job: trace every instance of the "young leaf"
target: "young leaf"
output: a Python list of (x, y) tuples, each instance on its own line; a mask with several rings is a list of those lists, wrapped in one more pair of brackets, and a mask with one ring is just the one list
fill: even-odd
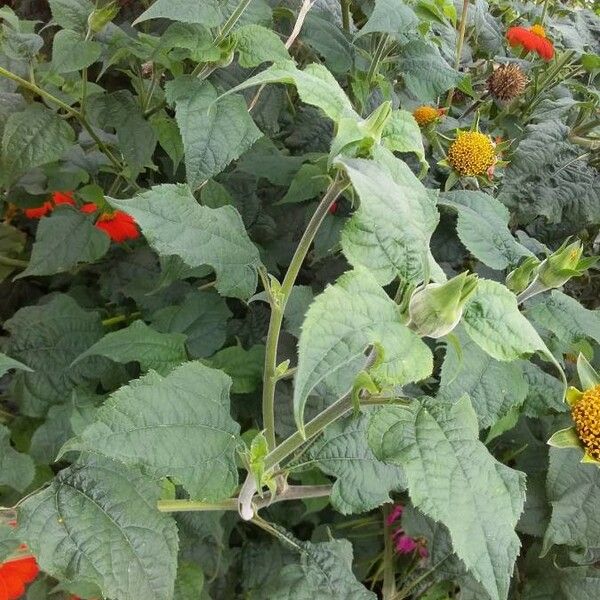
[(381, 156), (382, 161), (342, 158), (337, 160), (346, 171), (361, 201), (359, 207), (343, 229), (341, 243), (345, 255), (351, 265), (367, 267), (381, 285), (386, 284), (399, 276), (408, 281), (417, 284), (426, 278), (429, 268), (429, 241), (439, 219), (435, 205), (426, 190), (405, 164), (386, 150), (380, 148), (376, 156)]
[(393, 152), (399, 152), (406, 153), (411, 152), (417, 155), (417, 156), (427, 169), (427, 164), (425, 160), (425, 151), (423, 145), (423, 139), (420, 128), (413, 116), (410, 112), (403, 110), (393, 110), (391, 115), (384, 128), (382, 142), (385, 147)]
[(370, 419), (366, 413), (356, 417), (350, 417), (327, 428), (322, 439), (310, 451), (310, 456), (321, 470), (328, 474), (337, 477), (330, 498), (333, 508), (343, 514), (351, 514), (365, 512), (391, 501), (388, 493), (405, 489), (406, 481), (402, 469), (398, 466), (386, 464), (376, 458), (367, 443), (367, 427)]
[(438, 403), (426, 404), (416, 403), (410, 407), (385, 407), (374, 414), (369, 429), (369, 443), (378, 459), (403, 466), (408, 482), (408, 488), (413, 504), (431, 518), (441, 522), (449, 529), (454, 550), (493, 600), (506, 600), (509, 584), (520, 543), (514, 529), (522, 511), (525, 497), (525, 475), (513, 470), (496, 461), (479, 440), (477, 419), (468, 396), (464, 396), (454, 404)]
[(183, 140), (187, 180), (193, 191), (207, 179), (216, 175), (252, 146), (262, 135), (250, 116), (244, 98), (238, 95), (226, 96), (218, 99), (216, 90), (210, 83), (187, 76), (183, 76), (168, 84), (166, 92), (170, 102), (176, 105), (176, 118)]
[(125, 328), (107, 334), (75, 359), (72, 364), (75, 365), (88, 356), (100, 355), (120, 363), (125, 363), (137, 361), (143, 371), (153, 369), (164, 375), (173, 369), (177, 365), (187, 360), (185, 345), (186, 336), (179, 333), (159, 333), (139, 319)]
[(157, 0), (131, 24), (134, 25), (152, 19), (162, 18), (185, 23), (198, 23), (208, 27), (216, 27), (221, 24), (224, 18), (218, 0), (202, 0), (202, 3), (195, 0), (178, 0), (174, 2), (171, 0)]
[(182, 484), (192, 497), (208, 501), (227, 498), (238, 483), (235, 455), (239, 425), (231, 419), (229, 405), (230, 378), (222, 372), (205, 366), (198, 362), (187, 362), (164, 377), (152, 372), (120, 389), (97, 411), (95, 422), (65, 445), (61, 452), (77, 450), (84, 452), (88, 451), (140, 468), (154, 477), (172, 477)]
[(299, 342), (299, 357), (294, 390), (294, 411), (296, 422), (302, 429), (304, 408), (309, 395), (315, 392), (316, 386), (323, 385), (335, 395), (340, 396), (352, 389), (354, 378), (363, 367), (366, 359), (364, 353), (368, 346), (376, 344), (382, 349), (382, 356), (378, 356), (378, 365), (370, 371), (375, 380), (390, 385), (418, 381), (428, 376), (432, 369), (432, 355), (427, 346), (411, 331), (403, 325), (398, 307), (387, 295), (368, 271), (357, 269), (341, 276), (335, 284), (327, 287), (315, 300), (308, 310), (303, 326)]
[(161, 485), (116, 462), (98, 458), (90, 458), (60, 472), (49, 486), (25, 500), (19, 508), (19, 533), (37, 559), (42, 570), (66, 583), (96, 585), (98, 596), (136, 600), (172, 600), (176, 572), (178, 544), (176, 524), (172, 517), (158, 512), (156, 504), (161, 492)]
[(94, 226), (88, 215), (68, 207), (55, 210), (49, 217), (40, 220), (28, 267), (14, 278), (17, 279), (31, 276), (48, 275), (68, 271), (74, 268), (80, 263), (89, 263), (97, 261), (105, 255), (110, 245), (110, 239), (105, 233)]
[(0, 425), (0, 485), (5, 485), (11, 487), (20, 492), (22, 492), (30, 485), (34, 478), (35, 472), (35, 466), (32, 458), (28, 455), (19, 452), (12, 447), (10, 441), (10, 430), (3, 425)]
[(114, 206), (132, 215), (140, 226), (151, 247), (162, 256), (179, 256), (190, 268), (208, 264), (216, 270), (217, 282), (216, 287), (221, 294), (247, 299), (256, 289), (259, 254), (247, 235), (239, 213), (231, 206), (212, 209), (198, 205), (187, 185), (160, 185), (129, 200), (106, 199)]

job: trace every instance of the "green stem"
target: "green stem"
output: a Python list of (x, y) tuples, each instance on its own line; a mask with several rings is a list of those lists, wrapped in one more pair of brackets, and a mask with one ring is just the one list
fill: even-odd
[(227, 36), (232, 30), (242, 15), (248, 7), (253, 0), (241, 0), (236, 8), (230, 16), (223, 25), (221, 29), (219, 34), (215, 40), (215, 45), (219, 45)]
[[(455, 70), (458, 70), (460, 66), (462, 52), (465, 36), (469, 2), (469, 0), (463, 0), (463, 4), (461, 18), (459, 26), (459, 33), (456, 50)], [(454, 87), (449, 91), (446, 103), (447, 108), (451, 107), (454, 95)]]
[(543, 25), (544, 22), (548, 11), (549, 0), (544, 0), (543, 8), (541, 18), (541, 22), (539, 22)]
[(384, 529), (383, 533), (384, 539), (384, 567), (382, 592), (383, 600), (392, 600), (397, 593), (396, 586), (396, 579), (394, 561), (394, 551), (392, 533), (392, 528), (388, 521), (391, 510), (391, 503), (386, 503), (383, 507), (383, 525)]
[(83, 114), (62, 101), (50, 93), (2, 67), (0, 67), (0, 76), (10, 79), (39, 96), (46, 99), (61, 108), (70, 115), (77, 119), (90, 136), (95, 142), (99, 148), (108, 158), (118, 172), (122, 170), (121, 164), (97, 135)]
[(128, 315), (123, 314), (121, 315), (117, 315), (113, 317), (102, 320), (102, 325), (107, 327), (116, 325), (127, 321), (131, 319), (135, 319), (141, 316), (141, 312), (133, 312)]
[(0, 265), (12, 267), (22, 268), (26, 268), (29, 264), (29, 262), (1, 255), (0, 254)]
[(351, 0), (340, 0), (342, 17), (342, 25), (345, 32), (350, 32), (350, 4)]
[(367, 83), (370, 88), (371, 83), (378, 72), (379, 66), (384, 56), (388, 38), (388, 34), (382, 34), (377, 46), (370, 66), (367, 75)]
[(337, 177), (330, 185), (312, 217), (296, 249), (276, 298), (272, 299), (271, 306), (272, 310), (266, 342), (262, 403), (263, 425), (269, 449), (273, 450), (276, 446), (274, 405), (275, 399), (277, 356), (278, 343), (286, 305), (301, 267), (317, 232), (325, 217), (329, 208), (348, 185)]

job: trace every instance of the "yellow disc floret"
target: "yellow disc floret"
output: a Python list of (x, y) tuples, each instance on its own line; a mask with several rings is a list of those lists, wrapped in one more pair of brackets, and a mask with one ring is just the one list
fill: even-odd
[(545, 30), (543, 26), (539, 24), (535, 24), (530, 27), (530, 32), (541, 37), (546, 37), (546, 34)]
[(449, 148), (447, 156), (447, 161), (451, 166), (459, 175), (472, 177), (484, 175), (493, 167), (497, 159), (494, 143), (490, 137), (479, 132), (473, 131), (459, 131), (457, 137), (452, 143)]
[(580, 399), (571, 409), (572, 416), (578, 436), (585, 447), (588, 454), (597, 460), (600, 460), (600, 384), (586, 391), (585, 391)]
[(429, 106), (420, 106), (413, 111), (413, 116), (417, 122), (419, 126), (423, 127), (428, 125), (434, 122), (439, 119), (442, 113), (439, 109)]

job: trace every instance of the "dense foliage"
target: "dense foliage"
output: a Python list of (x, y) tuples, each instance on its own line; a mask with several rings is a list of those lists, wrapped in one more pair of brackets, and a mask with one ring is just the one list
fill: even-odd
[(590, 2), (479, 0), (162, 0), (129, 1), (49, 0), (49, 12), (30, 1), (0, 7), (0, 420), (0, 598), (145, 600), (236, 599), (593, 600), (600, 591), (600, 315), (598, 266), (600, 211), (600, 18)]

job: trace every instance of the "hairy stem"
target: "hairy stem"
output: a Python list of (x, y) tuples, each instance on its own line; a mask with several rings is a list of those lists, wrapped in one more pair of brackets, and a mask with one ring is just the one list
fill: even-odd
[(276, 447), (274, 407), (275, 399), (277, 356), (278, 343), (286, 305), (301, 267), (317, 232), (326, 215), (329, 208), (348, 185), (337, 177), (330, 185), (312, 217), (297, 247), (280, 288), (277, 292), (277, 296), (271, 300), (271, 315), (266, 343), (262, 402), (263, 426), (268, 444), (271, 451)]
[[(463, 0), (463, 4), (461, 18), (459, 26), (459, 33), (457, 42), (456, 53), (455, 68), (458, 72), (460, 65), (462, 52), (465, 36), (469, 2), (469, 0)], [(451, 107), (454, 95), (454, 88), (449, 91), (446, 103), (447, 108)]]
[(384, 549), (384, 567), (382, 592), (383, 600), (392, 600), (396, 594), (396, 579), (394, 561), (394, 551), (392, 535), (392, 528), (388, 521), (391, 510), (391, 504), (387, 503), (383, 505)]
[(367, 83), (370, 87), (370, 85), (377, 73), (379, 69), (380, 64), (384, 57), (388, 39), (388, 34), (382, 34), (377, 46), (372, 60), (367, 74)]

